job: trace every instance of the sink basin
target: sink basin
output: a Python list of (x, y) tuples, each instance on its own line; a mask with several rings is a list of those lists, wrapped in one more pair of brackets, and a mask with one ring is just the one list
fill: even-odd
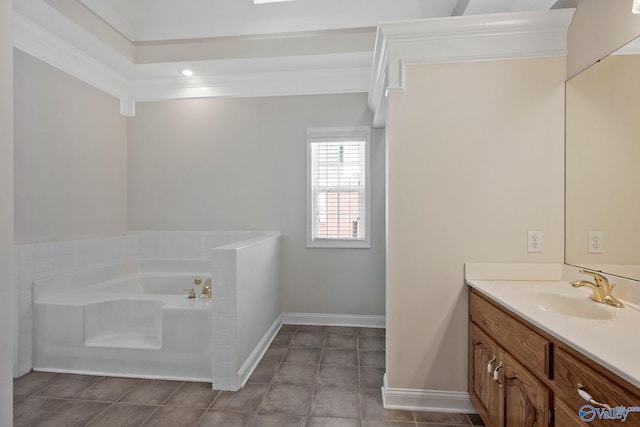
[(541, 289), (533, 291), (533, 290), (524, 290), (513, 292), (513, 296), (519, 299), (528, 305), (532, 305), (545, 312), (550, 312), (578, 318), (598, 320), (611, 319), (617, 317), (617, 309), (607, 307), (589, 299), (582, 293), (575, 295), (568, 295), (564, 293), (550, 291)]

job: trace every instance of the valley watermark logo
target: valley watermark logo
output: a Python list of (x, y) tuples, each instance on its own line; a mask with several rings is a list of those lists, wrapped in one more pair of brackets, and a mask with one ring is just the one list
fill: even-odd
[(579, 415), (582, 420), (586, 422), (590, 422), (597, 418), (598, 419), (618, 420), (624, 423), (627, 419), (629, 413), (634, 412), (640, 412), (640, 407), (629, 407), (621, 406), (610, 408), (606, 408), (594, 407), (590, 405), (584, 405), (579, 410)]

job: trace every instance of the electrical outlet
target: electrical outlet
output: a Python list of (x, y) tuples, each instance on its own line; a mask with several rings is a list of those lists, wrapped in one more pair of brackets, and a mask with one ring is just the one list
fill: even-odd
[(538, 253), (543, 252), (542, 231), (528, 231), (527, 238), (527, 249), (529, 253)]
[(604, 241), (603, 232), (599, 231), (590, 231), (588, 234), (588, 253), (604, 253)]

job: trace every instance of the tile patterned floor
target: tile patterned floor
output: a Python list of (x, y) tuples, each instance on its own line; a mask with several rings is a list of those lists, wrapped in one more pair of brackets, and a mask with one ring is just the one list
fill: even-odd
[(385, 359), (385, 334), (384, 329), (284, 325), (281, 329), (245, 387), (237, 393), (212, 391), (210, 383), (151, 380), (34, 372), (14, 380), (14, 426), (74, 427), (161, 426), (179, 427), (201, 426), (348, 427), (419, 426), (443, 427), (483, 425), (478, 415), (432, 413), (392, 410), (382, 408), (381, 390)]

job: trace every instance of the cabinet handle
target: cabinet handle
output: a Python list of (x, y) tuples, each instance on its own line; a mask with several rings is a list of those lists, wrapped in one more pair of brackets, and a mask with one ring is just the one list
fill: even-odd
[(498, 366), (495, 369), (493, 373), (493, 380), (499, 385), (500, 389), (502, 389), (503, 385), (499, 380), (499, 370), (503, 367), (503, 363), (501, 361)]
[(487, 372), (490, 374), (492, 373), (493, 369), (493, 364), (496, 360), (498, 358), (494, 355), (492, 359), (488, 362), (487, 368)]
[(598, 402), (594, 400), (592, 396), (587, 392), (584, 385), (580, 383), (577, 384), (578, 389), (577, 389), (579, 396), (591, 404), (603, 407), (609, 410), (611, 409), (610, 405), (603, 403)]

